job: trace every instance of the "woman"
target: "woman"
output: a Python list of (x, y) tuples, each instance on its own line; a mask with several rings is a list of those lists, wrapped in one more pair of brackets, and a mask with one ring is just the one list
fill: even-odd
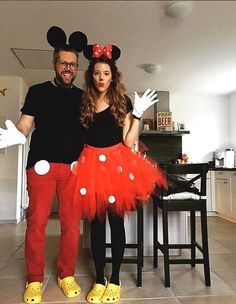
[[(118, 70), (115, 60), (119, 59), (120, 53), (119, 48), (113, 45), (106, 45), (103, 50), (99, 45), (88, 46), (83, 55), (91, 61), (85, 75), (85, 86), (80, 120), (87, 130), (87, 145), (82, 152), (77, 164), (74, 168), (74, 174), (69, 184), (70, 189), (73, 189), (73, 205), (80, 218), (88, 218), (91, 222), (91, 246), (96, 272), (96, 280), (92, 289), (87, 296), (87, 302), (92, 303), (115, 303), (120, 299), (121, 285), (119, 277), (120, 268), (124, 253), (125, 243), (124, 215), (130, 211), (135, 209), (137, 204), (147, 202), (156, 186), (166, 186), (166, 181), (160, 169), (137, 153), (131, 150), (138, 136), (139, 122), (144, 110), (156, 102), (156, 95), (154, 91), (147, 90), (142, 98), (135, 94), (134, 109), (128, 97), (124, 95), (125, 90), (121, 80), (121, 74)], [(105, 219), (107, 213), (111, 231), (112, 271), (109, 282), (104, 277), (105, 251)]]

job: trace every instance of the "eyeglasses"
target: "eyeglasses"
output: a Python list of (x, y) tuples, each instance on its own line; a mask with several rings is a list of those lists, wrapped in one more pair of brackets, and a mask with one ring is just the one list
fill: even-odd
[(70, 70), (74, 71), (78, 68), (78, 64), (74, 62), (70, 62), (70, 63), (63, 61), (57, 61), (57, 62), (59, 65), (61, 69), (66, 69), (68, 66), (70, 69)]

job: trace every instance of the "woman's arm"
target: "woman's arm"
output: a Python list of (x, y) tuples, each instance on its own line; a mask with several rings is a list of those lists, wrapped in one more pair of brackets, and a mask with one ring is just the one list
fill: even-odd
[(158, 101), (157, 94), (155, 90), (151, 91), (150, 89), (147, 89), (144, 94), (140, 98), (136, 92), (135, 93), (135, 97), (133, 105), (134, 107), (132, 111), (127, 114), (125, 120), (123, 130), (123, 141), (125, 145), (131, 148), (134, 144), (138, 136), (139, 128), (139, 122), (145, 110), (147, 109)]
[(126, 146), (130, 148), (133, 146), (138, 137), (139, 129), (139, 119), (134, 118), (131, 112), (129, 112), (126, 116), (124, 123), (123, 130), (123, 141)]

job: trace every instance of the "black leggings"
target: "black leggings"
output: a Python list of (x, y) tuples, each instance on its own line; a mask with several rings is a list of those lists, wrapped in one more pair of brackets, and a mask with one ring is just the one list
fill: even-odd
[[(114, 284), (119, 284), (119, 274), (122, 261), (124, 253), (125, 245), (125, 235), (124, 218), (114, 215), (108, 213), (108, 217), (111, 231), (111, 242), (112, 264), (112, 272), (110, 282)], [(105, 254), (106, 249), (105, 246), (106, 239), (105, 241), (106, 232), (105, 234), (106, 222), (102, 222), (95, 218), (91, 224), (91, 245), (93, 258), (95, 266), (96, 274), (96, 283), (104, 284), (104, 276)]]

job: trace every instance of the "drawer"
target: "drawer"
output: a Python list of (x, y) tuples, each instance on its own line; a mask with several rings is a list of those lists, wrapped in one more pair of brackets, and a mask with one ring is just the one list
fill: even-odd
[(220, 179), (229, 179), (230, 173), (227, 171), (216, 171), (215, 174), (215, 178)]

